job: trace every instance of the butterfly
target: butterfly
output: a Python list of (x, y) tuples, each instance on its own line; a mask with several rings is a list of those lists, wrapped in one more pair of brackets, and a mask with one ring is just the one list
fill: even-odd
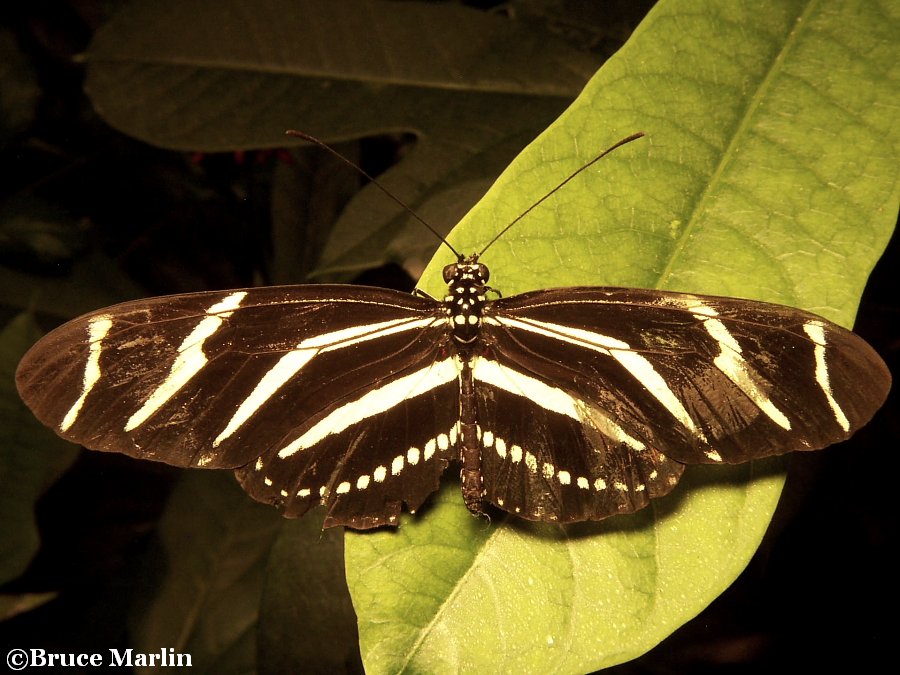
[(79, 317), (46, 334), (22, 359), (16, 375), (19, 394), (39, 419), (63, 437), (86, 447), (187, 467), (233, 469), (246, 493), (295, 517), (320, 504), (327, 510), (324, 525), (363, 529), (397, 524), (403, 507), (415, 512), (437, 488), (449, 465), (459, 465), (463, 502), (476, 515), (489, 505), (526, 519), (564, 523), (593, 520), (637, 510), (673, 489), (688, 464), (737, 463), (798, 450), (816, 450), (847, 438), (869, 421), (886, 397), (892, 380), (883, 361), (862, 338), (819, 316), (796, 308), (742, 299), (633, 288), (587, 287), (552, 288), (504, 297), (489, 285), (490, 271), (480, 258), (497, 238), (580, 172), (639, 133), (601, 153), (514, 220), (478, 253), (460, 254), (442, 272), (448, 289), (441, 299), (364, 286), (306, 285), (192, 293), (127, 302)]

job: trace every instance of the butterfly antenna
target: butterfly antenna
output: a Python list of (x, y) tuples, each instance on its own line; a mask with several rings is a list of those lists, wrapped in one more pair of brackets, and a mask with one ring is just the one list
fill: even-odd
[(644, 132), (637, 132), (617, 142), (613, 145), (605, 150), (575, 171), (542, 197), (530, 206), (491, 239), (478, 255), (479, 257), (503, 235), (517, 223), (521, 220), (537, 207), (581, 173), (593, 165), (611, 152), (624, 145), (645, 136)]
[(451, 250), (458, 259), (463, 258), (446, 240), (439, 232), (421, 217), (411, 208), (360, 167), (324, 142), (306, 133), (295, 130), (286, 130), (286, 135), (297, 137), (313, 144), (325, 150), (350, 167), (369, 181), (423, 225), (431, 232), (446, 246)]

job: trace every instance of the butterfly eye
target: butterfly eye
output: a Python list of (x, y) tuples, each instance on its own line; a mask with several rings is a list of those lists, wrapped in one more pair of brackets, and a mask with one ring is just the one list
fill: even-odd
[(446, 266), (443, 269), (443, 279), (445, 283), (449, 284), (457, 274), (458, 265), (454, 263)]
[(486, 265), (478, 263), (478, 275), (481, 281), (484, 283), (488, 282), (490, 275), (489, 269)]

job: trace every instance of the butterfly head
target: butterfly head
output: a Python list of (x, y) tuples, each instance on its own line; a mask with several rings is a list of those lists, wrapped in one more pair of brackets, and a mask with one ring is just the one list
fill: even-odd
[(459, 260), (455, 263), (448, 265), (443, 268), (443, 279), (448, 285), (477, 283), (483, 287), (489, 279), (490, 273), (487, 266), (479, 262), (477, 253), (467, 257), (460, 256)]

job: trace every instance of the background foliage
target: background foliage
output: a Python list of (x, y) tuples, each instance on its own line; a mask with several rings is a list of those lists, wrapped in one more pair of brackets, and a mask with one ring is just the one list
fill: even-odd
[[(648, 9), (631, 3), (510, 2), (491, 11), (449, 3), (179, 2), (94, 3), (10, 3), (1, 40), (2, 165), (11, 169), (0, 211), (0, 298), (7, 318), (26, 308), (45, 326), (120, 299), (158, 293), (322, 279), (366, 279), (405, 288), (421, 272), (436, 246), (392, 204), (315, 149), (289, 147), (282, 130), (294, 126), (335, 142), (442, 231), (460, 219), (513, 157), (562, 112)], [(492, 249), (489, 262), (505, 293), (559, 283), (617, 283), (726, 293), (797, 303), (849, 323), (863, 282), (896, 213), (896, 14), (878, 2), (781, 2), (696, 11), (696, 3), (662, 2), (574, 106), (512, 166), (453, 239), (470, 251), (598, 149), (639, 128), (651, 139), (611, 159)], [(313, 517), (290, 523), (244, 497), (229, 475), (183, 472), (87, 452), (38, 500), (73, 457), (18, 406), (9, 380), (14, 364), (37, 330), (31, 317), (12, 319), (2, 334), (4, 414), (0, 480), (6, 488), (1, 501), (3, 604), (8, 617), (55, 596), (55, 601), (6, 621), (3, 640), (63, 651), (172, 647), (189, 651), (202, 671), (358, 670), (355, 619), (343, 582), (340, 533), (321, 533)], [(762, 465), (713, 478), (698, 471), (669, 503), (632, 519), (585, 528), (482, 526), (461, 512), (453, 484), (397, 536), (353, 536), (348, 567), (369, 670), (450, 669), (479, 662), (575, 673), (633, 658), (674, 630), (732, 581), (764, 530), (781, 481)], [(828, 661), (876, 659), (889, 640), (866, 604), (886, 579), (892, 508), (883, 490), (857, 497), (861, 478), (848, 487), (846, 466), (876, 466), (892, 446), (889, 431), (875, 424), (853, 440), (859, 445), (800, 458), (769, 540), (737, 586), (661, 646), (624, 670), (816, 661), (814, 646), (830, 642)], [(684, 539), (716, 549), (742, 542), (729, 567), (698, 578), (696, 548), (665, 548), (665, 538)], [(862, 332), (872, 339), (897, 305), (875, 275), (873, 314), (862, 314)]]

